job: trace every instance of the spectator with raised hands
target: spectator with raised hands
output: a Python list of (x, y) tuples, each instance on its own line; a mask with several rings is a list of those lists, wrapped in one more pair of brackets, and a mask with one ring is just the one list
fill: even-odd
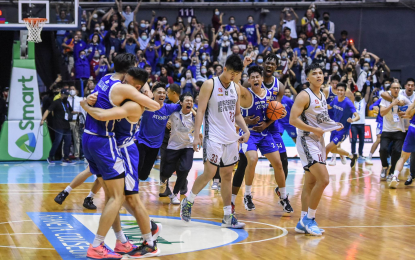
[(217, 31), (222, 25), (222, 20), (224, 13), (220, 13), (218, 8), (215, 8), (213, 11), (213, 15), (211, 20), (212, 22), (212, 27)]
[(105, 55), (101, 55), (99, 62), (99, 64), (94, 67), (94, 72), (96, 81), (99, 82), (101, 78), (107, 74), (110, 70), (110, 66), (108, 60)]
[(188, 92), (192, 94), (193, 97), (195, 93), (199, 88), (196, 84), (196, 79), (195, 79), (191, 70), (187, 70), (185, 73), (185, 77), (182, 77), (181, 80), (181, 84), (180, 84), (182, 91), (182, 93), (188, 93)]
[(308, 52), (308, 56), (312, 59), (314, 59), (316, 54), (316, 51), (321, 49), (321, 46), (318, 45), (317, 37), (316, 36), (312, 36), (311, 38), (310, 45), (306, 46)]
[(247, 18), (247, 24), (241, 26), (241, 32), (245, 33), (248, 42), (249, 42), (255, 45), (259, 44), (258, 43), (259, 31), (258, 29), (259, 27), (260, 26), (254, 23), (254, 19), (252, 15), (249, 15)]
[(152, 71), (155, 71), (156, 69), (156, 61), (159, 56), (158, 51), (158, 50), (161, 46), (162, 45), (157, 46), (155, 45), (155, 41), (156, 40), (152, 39), (151, 40), (144, 51), (144, 57), (145, 57), (148, 64), (152, 67)]
[(320, 26), (317, 20), (314, 15), (314, 13), (311, 8), (309, 10), (308, 8), (304, 16), (301, 21), (302, 30), (306, 33), (307, 37), (310, 38), (314, 36), (316, 36), (317, 32), (320, 28)]
[(334, 34), (335, 32), (335, 24), (331, 21), (330, 20), (330, 13), (328, 12), (324, 12), (323, 15), (323, 20), (320, 20), (319, 23), (320, 26), (323, 30), (323, 28), (327, 30), (329, 34)]
[(126, 53), (136, 54), (136, 48), (138, 48), (141, 46), (137, 40), (134, 36), (134, 34), (128, 34), (127, 33), (126, 38), (121, 45), (121, 49), (124, 49)]
[(281, 30), (285, 30), (283, 29), (288, 28), (291, 30), (291, 37), (295, 39), (297, 39), (297, 33), (296, 31), (298, 16), (295, 11), (291, 8), (286, 7), (281, 11), (280, 20)]
[(101, 40), (98, 34), (96, 32), (92, 37), (92, 41), (90, 43), (88, 47), (89, 53), (95, 53), (93, 52), (98, 51), (100, 55), (103, 54), (105, 54), (105, 48), (103, 44), (102, 45)]
[(180, 58), (176, 58), (174, 62), (174, 67), (173, 76), (174, 83), (178, 84), (179, 86), (181, 83), (181, 78), (185, 76), (185, 74), (184, 74), (186, 69), (182, 66), (182, 60)]
[(228, 23), (225, 27), (225, 30), (231, 33), (235, 32), (239, 32), (239, 28), (236, 25), (235, 18), (234, 16), (230, 16), (229, 19), (229, 25)]

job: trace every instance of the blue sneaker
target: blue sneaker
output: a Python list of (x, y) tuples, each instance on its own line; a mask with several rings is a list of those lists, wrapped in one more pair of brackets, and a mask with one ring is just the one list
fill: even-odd
[[(302, 219), (300, 219), (295, 228), (295, 230), (297, 233), (304, 234), (308, 234), (308, 233), (305, 227), (302, 225), (301, 220)], [(325, 232), (325, 230), (320, 228), (320, 232), (323, 233)]]
[(191, 220), (191, 210), (194, 203), (189, 202), (187, 199), (188, 198), (184, 198), (181, 203), (181, 208), (180, 213), (181, 219), (185, 221), (186, 222), (190, 222)]
[(303, 216), (305, 217), (301, 219), (301, 223), (305, 228), (307, 232), (308, 233), (312, 235), (319, 236), (323, 235), (322, 234), (321, 230), (319, 229), (315, 220), (315, 218), (309, 219), (306, 214), (306, 216)]

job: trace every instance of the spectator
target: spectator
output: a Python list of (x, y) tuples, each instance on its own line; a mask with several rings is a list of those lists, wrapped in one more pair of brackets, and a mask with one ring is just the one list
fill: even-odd
[(222, 20), (224, 13), (220, 13), (219, 11), (220, 10), (216, 8), (213, 13), (212, 20), (212, 27), (216, 30), (214, 31), (218, 31), (219, 28), (222, 24)]
[(235, 24), (235, 18), (234, 16), (230, 16), (229, 19), (229, 24), (225, 26), (225, 30), (229, 32), (229, 33), (238, 32), (239, 32), (239, 30), (237, 26)]
[(357, 121), (351, 123), (351, 146), (352, 154), (356, 156), (356, 148), (357, 136), (359, 136), (359, 157), (365, 159), (363, 155), (363, 150), (365, 138), (365, 122), (366, 108), (369, 100), (370, 88), (369, 86), (363, 99), (362, 94), (362, 93), (358, 91), (357, 90), (354, 94), (355, 98), (354, 105), (356, 109), (356, 111), (359, 115), (360, 119)]
[(95, 71), (95, 66), (99, 64), (100, 56), (100, 54), (98, 50), (94, 51), (96, 52), (90, 54), (88, 58), (90, 61), (90, 75), (93, 76), (94, 80), (96, 78)]
[[(282, 28), (280, 29), (284, 30), (285, 28), (289, 28), (291, 33), (291, 37), (295, 39), (297, 39), (296, 24), (297, 24), (298, 16), (294, 10), (292, 9), (294, 8), (289, 8), (285, 7), (281, 12), (280, 19), (280, 25), (282, 21)], [(294, 20), (293, 18), (294, 15)]]
[(95, 83), (92, 77), (87, 81), (87, 82), (86, 86), (84, 90), (84, 96), (86, 97), (91, 94), (95, 87)]
[(284, 46), (288, 41), (290, 43), (290, 47), (295, 48), (297, 47), (297, 39), (292, 38), (291, 35), (291, 29), (289, 27), (285, 27), (283, 33), (284, 34), (279, 41), (280, 46)]
[(314, 36), (316, 36), (317, 32), (320, 28), (319, 24), (317, 20), (314, 16), (315, 16), (313, 11), (311, 10), (313, 9), (308, 9), (306, 12), (305, 16), (302, 18), (301, 23), (302, 29), (306, 34), (307, 37), (310, 38)]
[(73, 50), (73, 57), (75, 61), (79, 58), (79, 53), (87, 48), (87, 44), (82, 40), (82, 35), (81, 31), (76, 31), (76, 32), (73, 39), (74, 39), (73, 45), (74, 43)]
[(168, 69), (166, 65), (162, 65), (160, 71), (160, 77), (166, 77), (167, 79), (168, 84), (165, 85), (173, 84), (174, 83), (173, 78), (168, 75)]
[(7, 101), (8, 96), (8, 92), (9, 88), (7, 87), (2, 90), (2, 94), (0, 98), (0, 131), (4, 122), (6, 121), (8, 112)]
[(323, 20), (320, 20), (319, 23), (320, 27), (326, 29), (330, 35), (335, 33), (335, 24), (331, 21), (330, 20), (330, 13), (328, 12), (324, 12), (323, 15)]
[(107, 74), (109, 73), (110, 67), (109, 63), (105, 55), (101, 55), (98, 65), (95, 66), (94, 69), (95, 78), (97, 82), (99, 82), (101, 78)]
[[(60, 4), (56, 4), (56, 20), (57, 24), (67, 24), (71, 22), (72, 20), (70, 13), (71, 12), (67, 12), (67, 10), (61, 9), (61, 5)], [(58, 30), (56, 33), (56, 40), (59, 48), (60, 50), (64, 39), (66, 35), (66, 31), (64, 30)], [(66, 5), (66, 9), (68, 9), (70, 5)]]
[[(139, 8), (141, 4), (141, 0), (137, 5), (133, 12), (132, 11), (131, 6), (128, 5), (126, 6), (124, 11), (122, 11), (121, 16), (124, 21), (124, 26), (129, 25), (134, 21), (134, 16), (136, 16), (138, 12)], [(122, 10), (122, 1), (120, 1), (119, 4)], [(134, 23), (133, 24), (134, 26)]]
[(90, 67), (88, 59), (86, 58), (86, 54), (84, 50), (81, 50), (77, 59), (75, 59), (75, 67), (74, 65), (75, 74), (74, 72), (75, 79), (79, 80), (80, 79), (86, 79), (90, 77)]
[(96, 51), (98, 51), (100, 55), (106, 54), (105, 53), (105, 49), (104, 45), (101, 44), (101, 40), (98, 34), (96, 33), (95, 32), (92, 36), (92, 40), (90, 44), (89, 45), (89, 52), (94, 53)]
[(247, 19), (247, 24), (241, 27), (241, 32), (245, 33), (247, 41), (255, 45), (259, 44), (258, 43), (258, 37), (259, 33), (258, 29), (259, 25), (255, 24), (254, 25), (254, 20), (253, 16), (249, 15)]
[(182, 91), (180, 92), (184, 93), (188, 93), (189, 92), (193, 96), (196, 91), (198, 91), (198, 87), (196, 84), (196, 80), (193, 75), (191, 70), (187, 70), (185, 75), (186, 76), (181, 78), (181, 86), (180, 84)]
[(69, 89), (69, 95), (68, 101), (70, 105), (73, 110), (73, 114), (70, 121), (70, 128), (72, 132), (74, 146), (73, 144), (73, 155), (77, 158), (83, 157), (83, 154), (82, 147), (80, 147), (80, 119), (79, 117), (83, 110), (80, 105), (82, 98), (78, 96), (78, 92), (75, 87), (74, 85), (71, 85)]
[(159, 46), (155, 46), (155, 42), (154, 39), (151, 39), (148, 46), (146, 47), (144, 56), (146, 59), (147, 63), (151, 66), (152, 66), (152, 70), (155, 71), (156, 69), (156, 61), (158, 58), (158, 49), (160, 48), (160, 44)]
[(314, 59), (317, 50), (321, 50), (322, 49), (321, 46), (318, 45), (317, 38), (318, 37), (314, 36), (310, 38), (312, 39), (311, 40), (310, 45), (306, 46), (308, 53), (307, 57), (308, 56), (312, 59)]

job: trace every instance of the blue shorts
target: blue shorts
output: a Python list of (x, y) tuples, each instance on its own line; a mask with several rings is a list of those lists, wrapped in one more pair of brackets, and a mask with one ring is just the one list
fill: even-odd
[(402, 149), (403, 152), (410, 153), (415, 152), (415, 128), (412, 126), (411, 125), (408, 129), (406, 136)]
[(83, 135), (82, 144), (84, 151), (84, 155), (88, 162), (90, 167), (91, 173), (101, 177), (105, 180), (109, 180), (113, 179), (122, 178), (125, 172), (124, 162), (122, 157), (117, 147), (116, 142), (114, 137), (92, 135), (85, 133)]
[(290, 137), (293, 138), (297, 138), (297, 135), (296, 128), (289, 124), (281, 123), (279, 123), (279, 129), (281, 136), (284, 131), (285, 130)]
[(339, 131), (333, 130), (335, 131), (331, 131), (330, 140), (330, 142), (335, 142), (333, 143), (337, 145), (340, 142), (342, 142), (348, 137), (349, 133), (349, 129), (343, 129)]
[(378, 135), (382, 134), (383, 125), (383, 121), (382, 123), (378, 123), (377, 126), (376, 131), (376, 135)]
[(125, 195), (128, 195), (137, 194), (139, 190), (138, 166), (139, 162), (139, 152), (137, 147), (133, 141), (132, 144), (124, 146), (120, 146), (119, 148), (124, 160), (126, 170), (125, 173)]
[(281, 136), (278, 132), (274, 132), (276, 133), (271, 133), (271, 134), (278, 149), (279, 153), (284, 153), (286, 152), (286, 148)]
[(259, 149), (260, 151), (263, 155), (271, 153), (278, 151), (277, 145), (275, 143), (273, 139), (271, 134), (266, 131), (265, 132), (267, 133), (260, 133), (251, 131), (251, 133), (249, 139), (247, 143), (242, 143), (240, 150), (240, 153), (245, 153), (248, 151), (256, 151)]

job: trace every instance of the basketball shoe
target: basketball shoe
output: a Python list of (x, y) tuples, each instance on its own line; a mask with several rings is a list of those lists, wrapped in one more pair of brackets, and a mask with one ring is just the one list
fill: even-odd
[(280, 199), (280, 203), (283, 208), (283, 211), (287, 213), (291, 213), (294, 212), (293, 209), (290, 204), (288, 197), (289, 194), (286, 195), (288, 196), (284, 199), (281, 198), (281, 193), (279, 191), (279, 187), (276, 187), (275, 190), (275, 192)]
[[(301, 222), (301, 218), (300, 217), (299, 221), (296, 226), (295, 229), (296, 232), (302, 234), (308, 234), (307, 230), (306, 229), (302, 224)], [(320, 228), (321, 233), (324, 233), (325, 231), (325, 230)]]
[(105, 245), (103, 241), (99, 246), (94, 248), (91, 243), (87, 251), (87, 258), (94, 259), (115, 259), (113, 260), (121, 259), (124, 257), (123, 256), (114, 252)]
[(244, 200), (243, 198), (244, 205), (246, 210), (250, 211), (255, 210), (255, 206), (252, 200), (253, 196), (251, 195), (244, 195)]
[(311, 235), (320, 236), (322, 235), (322, 233), (318, 227), (316, 222), (315, 219), (316, 218), (309, 219), (306, 214), (301, 220), (301, 225), (303, 225), (308, 233)]
[(242, 229), (243, 227), (244, 229), (245, 223), (239, 222), (233, 214), (229, 215), (225, 215), (223, 218), (222, 223), (222, 227), (225, 228)]
[(391, 182), (389, 184), (389, 188), (394, 189), (396, 189), (398, 184), (399, 180), (396, 176), (392, 175)]
[(336, 164), (336, 154), (333, 154), (329, 163), (327, 164), (330, 166), (335, 166)]
[(116, 241), (116, 245), (114, 249), (114, 252), (121, 255), (127, 254), (136, 249), (137, 247), (128, 240), (128, 237), (127, 240), (125, 243), (123, 243), (119, 240)]
[(90, 197), (86, 197), (84, 200), (83, 206), (88, 209), (92, 210), (96, 210), (97, 208), (95, 204), (94, 206), (93, 200), (94, 199)]
[(190, 222), (191, 220), (191, 210), (194, 203), (192, 203), (185, 198), (181, 201), (181, 206), (180, 215), (182, 220), (186, 222)]
[(153, 241), (153, 246), (148, 245), (147, 241), (144, 241), (142, 245), (138, 247), (129, 253), (128, 254), (128, 258), (144, 258), (158, 256), (160, 253), (160, 251), (157, 246), (157, 242), (155, 241)]
[(62, 204), (66, 198), (69, 194), (69, 193), (64, 190), (62, 191), (55, 197), (54, 201), (59, 204), (62, 205)]

